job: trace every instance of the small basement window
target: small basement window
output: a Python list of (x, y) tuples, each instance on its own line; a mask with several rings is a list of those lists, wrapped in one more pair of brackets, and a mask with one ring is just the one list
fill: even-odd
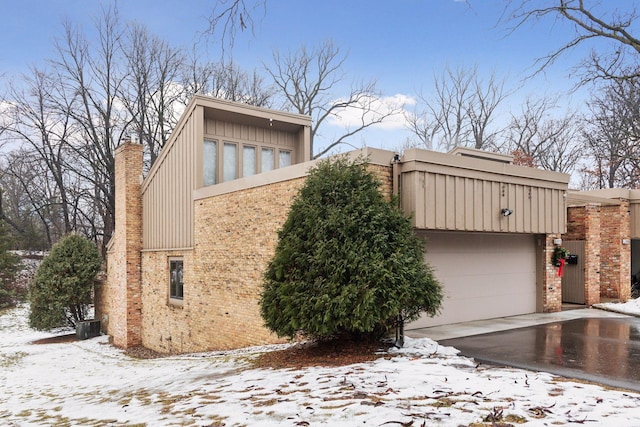
[(182, 258), (169, 258), (169, 296), (170, 300), (176, 300), (183, 301), (183, 277), (184, 273), (183, 268), (183, 262)]

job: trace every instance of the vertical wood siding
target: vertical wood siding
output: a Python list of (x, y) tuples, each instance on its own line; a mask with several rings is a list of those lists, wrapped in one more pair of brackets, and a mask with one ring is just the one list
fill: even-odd
[[(469, 177), (457, 175), (454, 167), (449, 173), (430, 172), (421, 170), (405, 171), (401, 174), (401, 195), (403, 209), (408, 213), (412, 213), (415, 227), (420, 229), (528, 233), (560, 233), (566, 230), (566, 212), (564, 198), (566, 186), (552, 184), (545, 188), (545, 181), (487, 174), (486, 178)], [(500, 213), (503, 208), (511, 209), (513, 214), (506, 217)]]
[(264, 145), (283, 147), (292, 152), (292, 158), (295, 158), (295, 150), (298, 144), (297, 134), (273, 129), (260, 128), (253, 126), (227, 122), (215, 119), (205, 119), (205, 134), (222, 139), (229, 139), (237, 141), (253, 143)]
[[(297, 163), (299, 147), (304, 136), (300, 131), (289, 132), (209, 118), (205, 118), (204, 107), (198, 106), (192, 110), (181, 128), (175, 130), (171, 144), (167, 148), (167, 152), (158, 158), (159, 166), (154, 165), (155, 172), (143, 190), (143, 210), (144, 224), (143, 233), (144, 249), (179, 249), (193, 247), (193, 191), (202, 186), (202, 141), (206, 138), (214, 139), (221, 143), (226, 140), (242, 144), (246, 143), (276, 148), (281, 147), (291, 152), (292, 163)], [(223, 161), (219, 154), (218, 161)]]
[(630, 203), (629, 207), (630, 215), (630, 238), (635, 239), (640, 239), (640, 203)]
[(145, 249), (174, 248), (185, 248), (193, 246), (193, 204), (192, 193), (196, 186), (199, 168), (195, 165), (198, 157), (198, 142), (202, 140), (202, 108), (198, 107), (192, 110), (183, 127), (179, 129), (174, 141), (166, 155), (158, 159), (161, 163), (156, 172), (143, 194), (143, 215), (144, 219), (143, 240)]

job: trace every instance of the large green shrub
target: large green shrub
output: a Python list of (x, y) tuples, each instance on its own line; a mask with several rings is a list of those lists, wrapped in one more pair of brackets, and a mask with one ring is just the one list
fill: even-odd
[(274, 256), (266, 270), (261, 298), (261, 313), (267, 327), (281, 336), (293, 337), (300, 334), (319, 339), (338, 337), (362, 337), (385, 333), (398, 315), (405, 321), (416, 320), (423, 311), (433, 316), (438, 313), (442, 298), (441, 286), (434, 277), (430, 268), (424, 261), (424, 245), (413, 232), (410, 220), (400, 211), (396, 202), (386, 200), (379, 190), (380, 183), (362, 162), (353, 162), (343, 158), (321, 161), (311, 172), (294, 201), (287, 219), (279, 233), (279, 238)]
[(16, 274), (19, 270), (21, 266), (20, 258), (9, 251), (10, 246), (7, 233), (3, 221), (0, 220), (0, 309), (15, 306), (23, 296), (15, 283), (16, 278)]
[(70, 234), (59, 241), (52, 249), (49, 255), (45, 257), (38, 269), (30, 288), (29, 296), (30, 304), (30, 326), (36, 329), (44, 330), (62, 326), (74, 326), (80, 321), (85, 320), (92, 301), (92, 294), (94, 282), (101, 266), (101, 256), (96, 245), (80, 235)]

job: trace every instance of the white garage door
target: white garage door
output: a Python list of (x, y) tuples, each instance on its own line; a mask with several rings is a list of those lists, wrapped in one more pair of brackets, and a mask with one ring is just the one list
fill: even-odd
[(441, 314), (433, 318), (426, 316), (408, 325), (408, 329), (531, 313), (536, 312), (536, 266), (535, 239), (533, 235), (510, 235), (478, 233), (427, 232), (426, 260), (434, 268), (436, 277), (443, 284), (444, 296)]

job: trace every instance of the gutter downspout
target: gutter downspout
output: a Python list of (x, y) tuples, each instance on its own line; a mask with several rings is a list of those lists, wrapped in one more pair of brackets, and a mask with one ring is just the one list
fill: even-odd
[[(392, 194), (396, 198), (399, 208), (400, 206), (400, 155), (396, 153), (393, 158), (391, 162), (392, 166)], [(404, 345), (404, 320), (401, 314), (397, 314), (396, 322), (395, 341), (394, 346), (401, 349)]]

